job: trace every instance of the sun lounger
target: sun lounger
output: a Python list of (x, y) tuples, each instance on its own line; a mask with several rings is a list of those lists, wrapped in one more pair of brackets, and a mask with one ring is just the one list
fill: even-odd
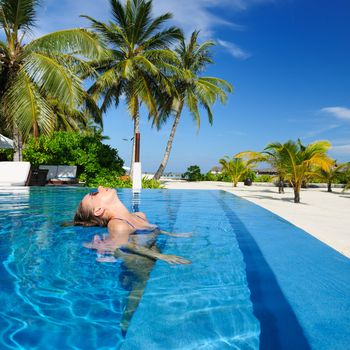
[(31, 166), (30, 162), (20, 162), (6, 161), (2, 161), (0, 164), (0, 186), (25, 186), (27, 182), (30, 171)]
[(57, 165), (41, 165), (40, 164), (39, 169), (43, 169), (48, 170), (47, 177), (47, 181), (52, 184), (65, 184), (76, 183), (76, 178), (77, 166)]

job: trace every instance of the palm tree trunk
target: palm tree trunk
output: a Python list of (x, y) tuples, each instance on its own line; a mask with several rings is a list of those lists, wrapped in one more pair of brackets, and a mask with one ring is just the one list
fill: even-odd
[(137, 107), (135, 113), (134, 117), (133, 115), (134, 128), (134, 132), (133, 130), (134, 136), (133, 134), (132, 153), (130, 169), (130, 173), (129, 175), (131, 179), (133, 175), (133, 170), (135, 159), (136, 138), (136, 133), (139, 133), (139, 117), (140, 119), (138, 104), (138, 99), (137, 102)]
[(166, 167), (170, 154), (172, 147), (172, 145), (175, 134), (181, 115), (184, 103), (182, 100), (179, 104), (177, 111), (171, 131), (169, 137), (166, 147), (165, 153), (162, 161), (158, 169), (153, 178), (156, 180), (159, 180), (163, 173)]
[(300, 187), (302, 186), (298, 185), (294, 185), (296, 186), (293, 186), (294, 194), (294, 202), (296, 203), (300, 203)]
[(332, 183), (331, 181), (328, 181), (328, 186), (327, 190), (328, 192), (332, 192), (332, 187), (331, 189)]
[(278, 185), (279, 187), (279, 192), (280, 194), (282, 193), (283, 195), (284, 191), (284, 181), (282, 177), (281, 178), (280, 176)]
[(17, 126), (14, 126), (13, 129), (13, 134), (14, 148), (14, 152), (13, 161), (22, 161), (23, 159), (22, 153), (23, 145), (22, 136)]

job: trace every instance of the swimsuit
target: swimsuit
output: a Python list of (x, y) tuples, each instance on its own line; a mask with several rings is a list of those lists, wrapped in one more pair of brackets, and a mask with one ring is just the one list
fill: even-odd
[[(159, 229), (157, 225), (148, 224), (154, 226), (147, 229), (136, 229), (136, 227), (131, 223), (128, 220), (117, 217), (112, 217), (111, 220), (115, 219), (118, 220), (126, 222), (131, 228), (136, 230), (129, 235), (142, 235), (144, 234), (145, 236), (141, 237), (138, 238), (138, 245), (148, 247), (152, 246), (155, 242), (156, 238), (154, 235), (151, 237), (146, 236), (146, 235), (152, 233), (157, 229)], [(111, 257), (110, 253), (104, 254), (106, 253), (97, 253), (98, 259), (110, 258)], [(126, 254), (132, 254), (126, 249), (121, 246), (119, 250)], [(147, 220), (142, 217), (138, 215), (134, 214), (137, 217), (147, 222)], [(111, 261), (112, 262), (115, 260)]]
[[(136, 229), (136, 227), (131, 223), (128, 220), (117, 217), (112, 217), (112, 221), (114, 219), (123, 221), (125, 222), (135, 230), (134, 234), (143, 234), (153, 232), (156, 228), (157, 230), (158, 226), (150, 224), (151, 225), (153, 226), (153, 228), (145, 229)], [(142, 217), (138, 215), (134, 214), (137, 217), (143, 220), (144, 221), (148, 221)]]

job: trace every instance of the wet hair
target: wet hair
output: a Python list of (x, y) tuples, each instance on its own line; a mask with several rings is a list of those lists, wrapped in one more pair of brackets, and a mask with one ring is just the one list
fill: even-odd
[(93, 210), (90, 210), (83, 207), (82, 201), (81, 201), (76, 211), (73, 221), (73, 225), (76, 226), (89, 226), (87, 227), (94, 226), (107, 226), (108, 222), (108, 220), (94, 215)]

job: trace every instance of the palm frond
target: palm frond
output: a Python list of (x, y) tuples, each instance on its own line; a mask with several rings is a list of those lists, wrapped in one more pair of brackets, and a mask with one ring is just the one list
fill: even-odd
[(23, 67), (26, 71), (26, 74), (38, 85), (39, 89), (43, 90), (47, 93), (58, 99), (63, 103), (73, 107), (76, 104), (80, 103), (83, 92), (80, 79), (56, 61), (50, 57), (40, 53), (33, 52), (32, 54), (27, 57)]
[(151, 24), (149, 24), (147, 28), (146, 27), (142, 35), (140, 35), (139, 40), (137, 43), (140, 44), (144, 42), (150, 38), (153, 34), (156, 31), (168, 20), (172, 18), (172, 14), (171, 13), (167, 13), (160, 16), (153, 20)]
[(24, 47), (24, 50), (28, 52), (46, 52), (44, 53), (56, 52), (79, 55), (92, 60), (105, 57), (106, 53), (104, 48), (101, 42), (96, 35), (85, 29), (68, 29), (51, 33), (34, 40)]
[(113, 18), (118, 25), (123, 28), (127, 28), (128, 26), (128, 22), (125, 9), (123, 5), (120, 1), (116, 0), (110, 0), (110, 2), (112, 9), (112, 14)]
[(183, 37), (182, 31), (179, 28), (175, 27), (171, 27), (167, 29), (160, 32), (159, 32), (141, 44), (143, 50), (168, 49), (170, 45), (174, 43), (178, 40)]
[[(18, 72), (17, 79), (13, 81), (13, 83), (7, 92), (4, 98), (6, 102), (6, 109), (10, 111), (9, 115), (13, 123), (15, 123), (24, 135), (30, 134), (36, 128), (45, 133), (49, 133), (52, 131), (54, 124), (54, 117), (51, 109), (49, 105), (39, 92), (36, 86), (32, 83), (30, 78), (23, 69)], [(38, 135), (37, 130), (33, 133)]]
[(200, 80), (206, 81), (216, 86), (229, 93), (233, 92), (233, 88), (232, 84), (228, 83), (226, 80), (214, 77), (205, 77), (207, 76), (199, 78), (202, 79)]
[(35, 25), (36, 19), (36, 12), (35, 7), (39, 4), (39, 0), (2, 0), (0, 3), (2, 15), (2, 19), (0, 22), (8, 26), (15, 32), (21, 29), (28, 31)]
[(192, 91), (188, 91), (187, 96), (187, 105), (190, 111), (193, 118), (197, 125), (197, 131), (199, 130), (200, 126), (200, 116), (198, 108), (198, 100), (194, 93)]

